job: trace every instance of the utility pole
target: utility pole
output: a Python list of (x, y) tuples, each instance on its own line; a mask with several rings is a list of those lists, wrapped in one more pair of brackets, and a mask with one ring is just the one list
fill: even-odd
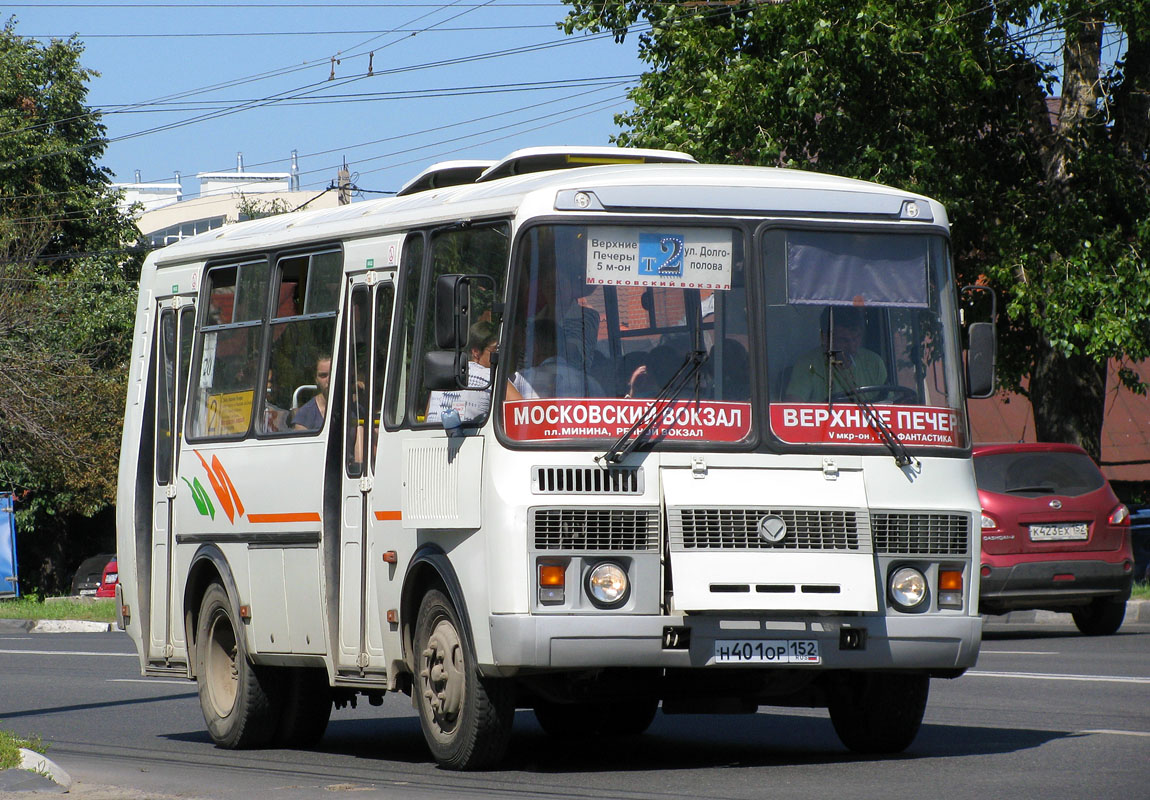
[(349, 170), (345, 159), (343, 165), (337, 173), (338, 197), (338, 204), (343, 206), (351, 203), (351, 186)]

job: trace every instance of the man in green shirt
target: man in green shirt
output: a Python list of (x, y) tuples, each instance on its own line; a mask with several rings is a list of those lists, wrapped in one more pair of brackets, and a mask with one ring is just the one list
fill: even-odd
[(786, 400), (804, 402), (826, 401), (828, 393), (827, 374), (828, 350), (832, 351), (831, 357), (835, 359), (830, 392), (832, 396), (843, 396), (849, 388), (886, 384), (886, 368), (880, 356), (862, 345), (865, 333), (865, 318), (862, 309), (846, 306), (825, 309), (822, 314), (821, 336), (822, 347), (804, 353), (795, 364), (785, 392)]

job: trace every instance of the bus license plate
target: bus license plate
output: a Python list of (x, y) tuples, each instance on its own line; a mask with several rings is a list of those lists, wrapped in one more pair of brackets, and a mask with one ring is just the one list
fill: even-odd
[(790, 664), (820, 664), (821, 660), (817, 640), (716, 640), (714, 652), (714, 663), (732, 664), (737, 663)]
[(1044, 525), (1029, 525), (1030, 540), (1035, 541), (1087, 540), (1088, 536), (1088, 523), (1056, 523)]

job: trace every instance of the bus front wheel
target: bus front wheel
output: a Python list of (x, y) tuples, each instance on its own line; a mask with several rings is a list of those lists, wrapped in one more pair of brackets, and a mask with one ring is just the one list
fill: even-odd
[(482, 677), (462, 635), (460, 619), (451, 601), (440, 590), (430, 590), (423, 599), (417, 618), (414, 637), (416, 669), (415, 691), (417, 707), (424, 736), (436, 761), (444, 768), (459, 770), (477, 769), (493, 765), (503, 756), (509, 741), (514, 713), (514, 689), (505, 681)]
[(274, 675), (271, 670), (258, 668), (249, 661), (226, 590), (217, 583), (213, 583), (204, 594), (198, 620), (196, 642), (197, 676), (200, 704), (209, 733), (216, 744), (229, 749), (259, 747), (270, 741), (278, 721), (277, 706), (274, 700)]
[(829, 694), (828, 709), (835, 730), (844, 745), (856, 753), (876, 755), (901, 753), (911, 744), (920, 729), (929, 693), (929, 675), (922, 673), (849, 673), (842, 676)]

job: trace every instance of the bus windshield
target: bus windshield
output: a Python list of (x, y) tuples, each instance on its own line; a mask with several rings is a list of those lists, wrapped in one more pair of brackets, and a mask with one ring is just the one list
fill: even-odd
[(766, 330), (771, 432), (777, 439), (789, 444), (816, 445), (871, 444), (888, 441), (881, 429), (885, 426), (895, 442), (907, 446), (965, 447), (966, 441), (965, 406), (959, 374), (960, 361), (954, 298), (945, 240), (941, 236), (864, 231), (770, 229), (760, 238), (766, 288)]
[[(513, 441), (616, 439), (647, 414), (659, 413), (648, 434), (655, 441), (730, 443), (744, 442), (751, 434), (752, 367), (749, 352), (743, 233), (728, 227), (692, 227), (670, 224), (651, 226), (538, 225), (529, 229), (520, 239), (512, 328), (503, 362), (509, 378), (503, 428)], [(687, 363), (695, 365), (675, 398), (665, 396), (654, 409), (652, 403)]]
[[(503, 418), (505, 432), (512, 441), (552, 443), (645, 434), (656, 446), (705, 442), (717, 447), (747, 444), (756, 428), (752, 386), (765, 386), (771, 436), (782, 446), (965, 447), (966, 437), (953, 292), (944, 237), (844, 229), (766, 228), (759, 240), (759, 266), (765, 299), (757, 326), (747, 323), (758, 311), (748, 303), (744, 234), (736, 228), (675, 225), (611, 226), (549, 224), (530, 227), (519, 240), (511, 329), (502, 359), (508, 380)], [(689, 379), (675, 380), (688, 367)], [(764, 343), (752, 331), (765, 330)]]

